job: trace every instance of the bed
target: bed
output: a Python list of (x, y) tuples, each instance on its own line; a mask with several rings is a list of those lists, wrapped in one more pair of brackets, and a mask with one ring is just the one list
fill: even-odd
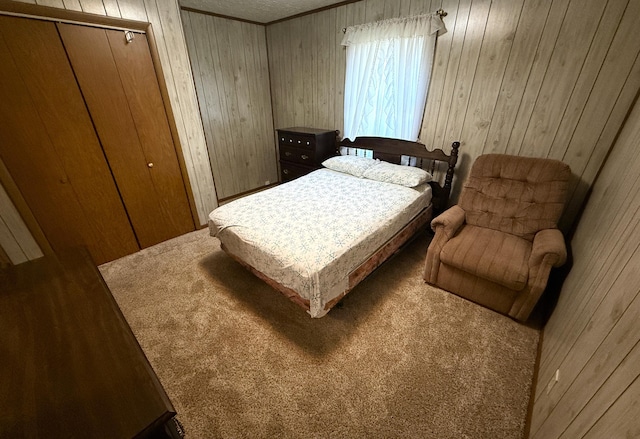
[[(362, 280), (393, 254), (432, 219), (433, 215), (447, 207), (459, 146), (459, 142), (453, 142), (450, 155), (441, 150), (428, 151), (421, 143), (378, 137), (360, 137), (352, 141), (345, 139), (338, 144), (340, 154), (324, 162), (325, 167), (286, 183), (241, 198), (216, 208), (209, 216), (210, 234), (220, 240), (222, 249), (247, 269), (306, 310), (314, 318), (322, 317)], [(398, 166), (403, 161), (415, 166)]]

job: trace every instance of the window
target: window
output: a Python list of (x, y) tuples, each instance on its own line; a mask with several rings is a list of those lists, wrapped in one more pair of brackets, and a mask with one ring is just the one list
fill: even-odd
[(352, 139), (364, 135), (396, 138), (415, 141), (419, 133), (425, 106), (437, 34), (447, 32), (438, 14), (429, 14), (413, 17), (387, 20), (347, 28), (342, 44), (347, 47), (344, 112), (344, 137)]

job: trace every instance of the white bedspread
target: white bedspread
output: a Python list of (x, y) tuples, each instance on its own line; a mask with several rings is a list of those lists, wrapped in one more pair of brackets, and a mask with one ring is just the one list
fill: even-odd
[(310, 313), (313, 318), (325, 315), (324, 305), (348, 289), (348, 275), (430, 203), (431, 189), (428, 184), (412, 188), (355, 177), (327, 169), (321, 169), (282, 185), (238, 199), (214, 210), (209, 217), (210, 234), (219, 238), (230, 252), (280, 284), (294, 290), (302, 297), (310, 301)]

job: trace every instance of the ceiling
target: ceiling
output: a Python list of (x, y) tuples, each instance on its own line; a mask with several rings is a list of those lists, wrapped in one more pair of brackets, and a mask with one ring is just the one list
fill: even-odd
[(314, 10), (337, 4), (344, 3), (344, 1), (328, 0), (211, 0), (179, 0), (180, 5), (183, 7), (191, 8), (220, 15), (264, 24)]

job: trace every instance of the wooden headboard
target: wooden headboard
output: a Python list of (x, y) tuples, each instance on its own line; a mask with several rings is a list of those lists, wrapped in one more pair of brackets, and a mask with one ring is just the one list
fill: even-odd
[(441, 148), (430, 151), (421, 143), (397, 139), (378, 137), (358, 137), (354, 140), (344, 139), (338, 143), (338, 153), (342, 147), (349, 148), (355, 148), (359, 150), (369, 150), (373, 152), (373, 157), (387, 162), (400, 164), (402, 156), (416, 157), (416, 165), (425, 169), (433, 175), (438, 163), (445, 162), (447, 167), (442, 184), (436, 180), (431, 182), (433, 196), (434, 214), (438, 214), (447, 208), (448, 206), (455, 166), (457, 162), (460, 143), (456, 141), (452, 143), (451, 155), (446, 154)]

